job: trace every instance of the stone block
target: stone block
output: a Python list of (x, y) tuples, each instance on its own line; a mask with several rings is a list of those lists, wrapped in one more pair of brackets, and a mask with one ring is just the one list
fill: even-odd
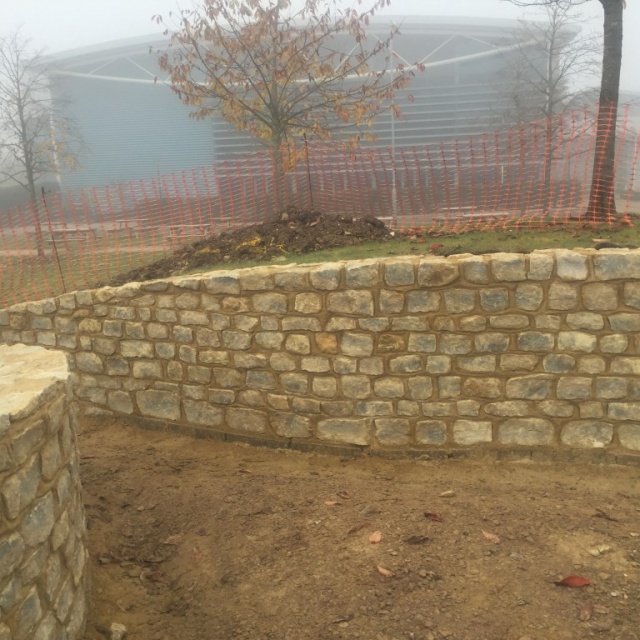
[(507, 380), (506, 387), (506, 395), (508, 399), (543, 400), (549, 397), (554, 379), (552, 375), (538, 374), (534, 374), (529, 376), (515, 377)]
[(602, 315), (591, 312), (581, 312), (579, 313), (571, 313), (567, 314), (566, 319), (567, 326), (571, 329), (576, 330), (589, 330), (598, 331), (604, 328), (604, 319)]
[(618, 314), (613, 314), (608, 316), (610, 326), (613, 331), (628, 332), (635, 332), (640, 331), (640, 313), (620, 313)]
[(490, 280), (490, 272), (488, 263), (484, 256), (469, 256), (458, 261), (463, 271), (464, 278), (469, 282), (475, 284), (487, 284)]
[(93, 374), (99, 374), (104, 372), (104, 364), (101, 358), (96, 354), (88, 352), (82, 352), (75, 354), (75, 359), (76, 367), (81, 371)]
[(536, 367), (539, 361), (539, 357), (531, 355), (505, 354), (500, 357), (499, 369), (504, 372), (527, 371), (533, 371)]
[(236, 398), (236, 394), (233, 390), (223, 389), (210, 389), (208, 393), (208, 401), (213, 404), (230, 405), (234, 403)]
[(270, 416), (270, 421), (272, 429), (277, 435), (288, 438), (307, 438), (311, 437), (311, 422), (310, 418), (288, 413), (276, 413)]
[(627, 349), (629, 345), (629, 340), (627, 336), (622, 334), (612, 334), (614, 335), (603, 336), (599, 341), (600, 350), (604, 353), (610, 353), (617, 354), (624, 353)]
[(120, 343), (120, 352), (123, 358), (153, 358), (154, 352), (154, 346), (152, 342), (133, 340), (122, 340)]
[(305, 314), (318, 314), (322, 309), (322, 298), (319, 294), (313, 293), (300, 293), (295, 296), (294, 307), (295, 311)]
[(326, 401), (321, 403), (321, 409), (324, 414), (334, 417), (348, 417), (353, 415), (354, 411), (354, 406), (352, 402), (346, 401)]
[(284, 391), (303, 394), (308, 392), (309, 384), (309, 376), (305, 373), (282, 373), (280, 376), (280, 384)]
[(452, 313), (467, 313), (472, 311), (475, 309), (476, 301), (476, 291), (465, 289), (457, 289), (455, 288), (444, 291), (444, 305), (447, 312)]
[(440, 337), (439, 349), (443, 354), (452, 355), (460, 355), (469, 354), (472, 350), (472, 340), (469, 336), (458, 334), (445, 334)]
[(317, 437), (321, 440), (366, 446), (370, 444), (370, 437), (368, 424), (368, 420), (358, 419), (328, 419), (318, 421), (317, 433)]
[(132, 414), (134, 410), (133, 402), (129, 393), (122, 391), (110, 391), (107, 396), (107, 406), (111, 410), (126, 414)]
[(430, 402), (426, 403), (422, 403), (422, 414), (426, 417), (450, 417), (455, 415), (457, 403), (449, 402)]
[(492, 425), (490, 421), (462, 420), (455, 420), (453, 427), (453, 439), (456, 444), (466, 446), (488, 443), (492, 443)]
[(463, 383), (462, 387), (462, 391), (465, 396), (476, 398), (485, 398), (492, 399), (499, 398), (502, 394), (502, 381), (497, 378), (490, 378), (485, 377), (481, 378), (466, 378)]
[(425, 317), (406, 316), (402, 318), (393, 318), (391, 328), (395, 331), (419, 331), (423, 332), (429, 329), (429, 320)]
[(570, 310), (578, 307), (579, 295), (579, 290), (577, 285), (572, 285), (561, 282), (552, 282), (549, 288), (548, 299), (548, 308), (551, 310)]
[(441, 446), (447, 443), (447, 425), (445, 421), (432, 420), (427, 421), (422, 421), (417, 423), (415, 436), (416, 444), (422, 445)]
[(132, 364), (132, 374), (134, 378), (143, 379), (162, 379), (163, 375), (161, 362), (153, 360), (147, 361), (134, 361)]
[(509, 295), (509, 290), (502, 288), (493, 288), (489, 289), (483, 289), (480, 293), (480, 305), (483, 310), (487, 312), (494, 313), (507, 310), (510, 306)]
[(0, 537), (0, 583), (3, 583), (6, 577), (11, 575), (21, 565), (25, 552), (25, 546), (23, 538), (16, 532), (5, 534)]
[(561, 351), (567, 351), (589, 353), (593, 352), (597, 347), (597, 336), (588, 333), (576, 331), (561, 331), (558, 335), (558, 349)]
[(28, 591), (27, 595), (17, 609), (15, 616), (15, 639), (20, 640), (27, 639), (41, 618), (43, 613), (42, 604), (36, 587)]
[(189, 423), (209, 426), (210, 427), (220, 427), (223, 423), (223, 410), (206, 402), (184, 399), (183, 404), (186, 419)]
[(557, 383), (557, 390), (556, 394), (558, 399), (563, 400), (589, 399), (591, 396), (591, 378), (581, 377), (561, 377)]
[(490, 326), (495, 329), (523, 329), (529, 327), (530, 323), (530, 320), (528, 316), (520, 314), (507, 314), (500, 316), (490, 316), (489, 321)]
[(269, 390), (278, 388), (275, 374), (269, 371), (255, 370), (248, 370), (246, 374), (246, 383), (247, 387), (254, 389)]
[(627, 397), (629, 390), (629, 381), (627, 378), (613, 377), (597, 377), (595, 383), (595, 397), (599, 399), (609, 400), (612, 399), (622, 399)]
[(345, 397), (355, 399), (364, 399), (371, 396), (371, 382), (368, 376), (360, 375), (344, 375), (341, 379), (342, 392)]
[(456, 398), (461, 395), (461, 378), (458, 376), (442, 376), (437, 379), (438, 392), (440, 399), (447, 399)]
[(356, 413), (361, 416), (366, 417), (375, 417), (379, 416), (384, 417), (394, 415), (393, 401), (388, 401), (374, 400), (372, 401), (361, 401), (356, 404)]
[(425, 368), (427, 373), (434, 375), (441, 374), (446, 374), (450, 372), (452, 367), (450, 356), (428, 356), (426, 359), (426, 364)]
[(593, 261), (596, 280), (617, 280), (640, 279), (640, 253), (636, 251), (615, 252), (603, 251), (593, 256)]
[(244, 432), (261, 433), (267, 431), (268, 422), (266, 413), (252, 409), (234, 408), (228, 408), (226, 411), (226, 426), (232, 430)]
[(340, 284), (341, 268), (339, 265), (332, 264), (328, 264), (312, 269), (309, 274), (311, 285), (316, 289), (329, 291), (338, 289)]
[(405, 416), (414, 417), (420, 415), (420, 406), (418, 402), (405, 400), (399, 400), (397, 408), (397, 415), (401, 416)]
[(618, 289), (617, 285), (598, 283), (589, 283), (582, 286), (582, 298), (584, 307), (590, 311), (612, 311), (617, 309), (618, 305)]
[(612, 359), (611, 366), (611, 373), (616, 374), (625, 374), (640, 375), (640, 357), (616, 357)]
[(344, 333), (341, 339), (341, 350), (344, 355), (358, 357), (365, 357), (373, 355), (374, 345), (374, 339), (372, 335), (351, 333)]
[(476, 316), (466, 316), (459, 319), (459, 327), (461, 331), (470, 332), (480, 332), (486, 330), (487, 320), (484, 316), (474, 315)]
[(308, 288), (308, 272), (306, 267), (295, 268), (295, 267), (285, 271), (276, 272), (274, 275), (274, 279), (276, 287), (287, 291), (303, 291)]
[(640, 451), (640, 424), (626, 424), (618, 426), (617, 430), (620, 443), (625, 448), (637, 451)]
[(528, 311), (537, 311), (542, 305), (544, 298), (544, 290), (541, 285), (529, 283), (521, 283), (517, 285), (515, 293), (515, 304), (516, 308)]
[(499, 443), (504, 445), (523, 446), (548, 446), (553, 444), (555, 436), (555, 430), (553, 425), (550, 421), (539, 418), (511, 418), (499, 425), (498, 432)]
[(578, 359), (578, 372), (582, 374), (590, 374), (590, 375), (602, 373), (606, 371), (607, 365), (605, 359), (598, 356), (584, 356)]
[(384, 282), (389, 287), (396, 287), (413, 285), (415, 281), (415, 270), (413, 262), (405, 261), (395, 260), (384, 264)]
[(14, 520), (26, 506), (31, 503), (36, 496), (41, 479), (38, 455), (34, 455), (25, 465), (15, 473), (9, 476), (4, 480), (0, 489), (0, 493), (3, 499), (7, 519)]
[(477, 373), (496, 372), (496, 357), (492, 355), (484, 355), (480, 356), (458, 357), (458, 367), (463, 371), (471, 373)]
[(323, 398), (334, 398), (337, 394), (337, 381), (335, 378), (327, 376), (314, 376), (312, 383), (312, 393)]
[(613, 438), (613, 428), (612, 424), (595, 420), (578, 420), (567, 423), (562, 429), (561, 436), (561, 442), (566, 445), (579, 448), (603, 448), (611, 443)]
[(546, 373), (559, 374), (569, 373), (576, 365), (576, 359), (566, 354), (548, 354), (543, 360), (543, 368)]
[(365, 288), (374, 288), (378, 286), (380, 282), (379, 271), (379, 264), (377, 259), (372, 261), (353, 261), (349, 262), (344, 266), (345, 282), (346, 286), (354, 289)]
[(640, 309), (640, 283), (626, 282), (623, 286), (623, 298), (624, 304), (628, 306), (636, 309)]
[(151, 390), (136, 391), (136, 400), (140, 413), (145, 416), (168, 420), (177, 420), (181, 417), (180, 408), (180, 400), (178, 394), (163, 391)]
[(379, 444), (383, 446), (401, 446), (410, 444), (411, 438), (411, 425), (409, 420), (400, 418), (380, 418), (375, 420), (375, 435)]
[(484, 411), (489, 415), (501, 417), (523, 417), (531, 414), (532, 410), (527, 402), (523, 401), (513, 401), (506, 401), (490, 403), (484, 405)]
[(442, 303), (442, 294), (436, 291), (410, 291), (406, 294), (407, 304), (407, 310), (411, 313), (432, 313), (439, 310)]
[(587, 257), (579, 253), (568, 250), (556, 250), (556, 260), (557, 274), (560, 279), (567, 281), (582, 281), (588, 278), (589, 273)]
[(586, 402), (579, 403), (579, 414), (581, 418), (603, 418), (605, 414), (603, 402), (591, 401)]
[(345, 357), (337, 357), (333, 359), (333, 369), (335, 373), (343, 375), (354, 374), (357, 372), (358, 366), (358, 360), (354, 358)]
[(401, 398), (405, 396), (404, 384), (402, 379), (388, 377), (390, 378), (380, 378), (374, 381), (374, 395), (380, 398)]
[(389, 360), (389, 369), (391, 373), (415, 373), (423, 370), (424, 365), (421, 357), (416, 355), (408, 355), (406, 356), (401, 356), (393, 358)]
[(640, 420), (640, 402), (610, 402), (608, 406), (608, 417), (617, 420), (627, 420), (631, 421)]
[(480, 402), (473, 400), (461, 400), (456, 402), (456, 408), (458, 416), (471, 417), (476, 417), (479, 415), (481, 406)]
[(252, 338), (251, 334), (241, 331), (226, 330), (222, 332), (222, 343), (225, 348), (232, 350), (248, 350), (251, 346)]
[(529, 266), (528, 279), (537, 281), (550, 279), (554, 268), (554, 257), (546, 252), (534, 251), (529, 255)]
[(286, 295), (273, 292), (268, 293), (256, 294), (251, 296), (251, 302), (255, 312), (280, 315), (286, 314), (288, 309), (288, 300)]
[(378, 337), (377, 350), (378, 353), (390, 353), (402, 351), (406, 350), (406, 340), (404, 336), (400, 334), (383, 334)]
[(373, 297), (371, 291), (359, 290), (347, 290), (328, 294), (327, 303), (327, 308), (329, 312), (341, 314), (368, 316), (373, 316), (374, 312)]
[(408, 343), (408, 351), (420, 353), (430, 353), (436, 351), (436, 337), (434, 334), (420, 333), (410, 333)]
[(34, 547), (44, 542), (50, 534), (55, 523), (55, 504), (52, 492), (48, 492), (42, 497), (34, 501), (31, 505), (25, 516), (22, 518), (19, 530), (22, 537), (27, 547)]
[(445, 286), (454, 282), (459, 278), (459, 269), (457, 265), (443, 258), (425, 258), (420, 261), (418, 268), (418, 284), (422, 287), (428, 288)]
[(381, 290), (379, 297), (379, 309), (382, 314), (392, 314), (401, 313), (404, 307), (405, 294), (395, 291)]
[(314, 339), (318, 350), (324, 353), (336, 354), (338, 351), (338, 340), (336, 335), (329, 333), (319, 333), (314, 336)]
[(238, 273), (238, 278), (241, 290), (244, 291), (269, 291), (274, 289), (274, 284), (273, 275), (268, 269), (259, 267), (258, 268), (242, 270)]
[(335, 332), (355, 330), (357, 327), (356, 319), (352, 318), (337, 316), (333, 316), (327, 321), (326, 325), (325, 330), (330, 333)]
[(509, 348), (510, 338), (507, 334), (486, 332), (474, 337), (474, 346), (476, 351), (483, 353), (499, 353), (507, 351)]
[(384, 372), (384, 361), (382, 357), (374, 356), (376, 357), (365, 358), (361, 359), (359, 365), (359, 372), (366, 375), (375, 376), (382, 375)]

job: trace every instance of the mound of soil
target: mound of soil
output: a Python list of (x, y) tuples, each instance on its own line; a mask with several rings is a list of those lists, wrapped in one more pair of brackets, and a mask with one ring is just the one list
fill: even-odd
[(356, 218), (342, 215), (326, 215), (316, 211), (300, 211), (288, 208), (278, 219), (213, 235), (179, 249), (174, 254), (156, 262), (116, 276), (107, 284), (117, 286), (130, 282), (143, 281), (178, 275), (196, 268), (230, 262), (257, 260), (271, 260), (287, 254), (301, 254), (319, 250), (359, 244), (365, 242), (391, 239), (392, 234), (382, 221), (373, 217)]

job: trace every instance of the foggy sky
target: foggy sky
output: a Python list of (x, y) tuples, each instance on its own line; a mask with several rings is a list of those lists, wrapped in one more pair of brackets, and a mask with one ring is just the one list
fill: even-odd
[[(18, 26), (22, 26), (23, 35), (32, 39), (32, 44), (51, 53), (123, 38), (157, 33), (160, 29), (151, 22), (151, 16), (158, 14), (166, 16), (172, 10), (176, 10), (179, 6), (190, 7), (193, 0), (97, 0), (0, 0), (0, 34), (4, 35)], [(500, 0), (405, 0), (391, 0), (391, 6), (383, 12), (388, 15), (439, 15), (496, 18), (516, 18), (525, 17), (523, 10)], [(630, 0), (625, 15), (625, 34), (621, 88), (640, 92), (640, 74), (637, 70), (640, 52), (640, 0)], [(591, 0), (580, 9), (589, 20), (589, 28), (602, 32), (602, 8), (598, 0)], [(530, 10), (529, 17), (536, 16)]]

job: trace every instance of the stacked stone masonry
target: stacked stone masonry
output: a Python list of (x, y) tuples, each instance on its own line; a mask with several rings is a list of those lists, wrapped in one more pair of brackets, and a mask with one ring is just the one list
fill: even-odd
[(0, 640), (80, 640), (83, 636), (86, 619), (87, 558), (84, 520), (75, 436), (70, 409), (72, 394), (69, 369), (64, 354), (35, 347), (17, 345), (12, 347), (0, 346)]
[(69, 352), (73, 364), (77, 399), (86, 415), (123, 415), (284, 442), (337, 443), (377, 449), (502, 448), (602, 449), (625, 452), (640, 452), (640, 250), (546, 250), (528, 254), (496, 254), (488, 256), (412, 257), (301, 266), (274, 266), (185, 277), (66, 294), (56, 298), (22, 304), (0, 312), (0, 339), (7, 343), (37, 344)]

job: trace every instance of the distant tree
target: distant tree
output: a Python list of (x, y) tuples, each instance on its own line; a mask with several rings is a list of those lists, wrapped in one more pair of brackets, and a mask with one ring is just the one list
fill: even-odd
[[(328, 138), (337, 130), (350, 130), (351, 141), (372, 137), (369, 129), (375, 117), (384, 110), (393, 109), (399, 114), (398, 105), (392, 102), (396, 91), (407, 86), (415, 69), (394, 59), (389, 45), (397, 29), (368, 46), (365, 31), (371, 17), (391, 0), (371, 0), (367, 9), (341, 8), (339, 0), (228, 0), (202, 0), (198, 8), (181, 11), (165, 34), (171, 36), (169, 49), (159, 53), (159, 65), (168, 75), (172, 88), (182, 101), (193, 108), (192, 116), (200, 119), (219, 114), (240, 131), (246, 131), (272, 149), (276, 185), (274, 197), (277, 210), (283, 205), (284, 183), (284, 149), (294, 147), (303, 136)], [(161, 16), (155, 16), (156, 23), (166, 24)]]
[[(596, 143), (594, 158), (591, 190), (586, 215), (593, 222), (612, 222), (617, 216), (615, 197), (615, 152), (617, 117), (622, 56), (623, 22), (623, 11), (626, 5), (626, 0), (598, 0), (602, 6), (604, 14), (602, 72), (597, 120)], [(518, 6), (547, 6), (557, 4), (565, 0), (507, 0)], [(584, 4), (595, 0), (570, 0), (572, 5)]]
[(515, 49), (504, 56), (505, 69), (502, 73), (508, 107), (502, 117), (507, 124), (531, 123), (534, 127), (539, 124), (544, 142), (543, 191), (543, 210), (548, 211), (552, 194), (552, 171), (557, 150), (563, 142), (559, 115), (572, 108), (575, 100), (585, 92), (576, 88), (576, 81), (595, 72), (598, 67), (597, 53), (598, 41), (591, 33), (581, 33), (580, 28), (585, 23), (580, 15), (575, 13), (572, 0), (560, 0), (542, 7), (542, 21), (522, 21), (515, 35)]
[(19, 185), (27, 191), (34, 208), (34, 215), (39, 254), (44, 252), (39, 211), (38, 182), (59, 172), (64, 168), (74, 168), (77, 164), (77, 153), (80, 143), (80, 138), (70, 120), (61, 113), (61, 108), (52, 101), (50, 82), (42, 52), (31, 48), (29, 40), (22, 37), (19, 29), (8, 36), (0, 38), (0, 184), (11, 183)]

